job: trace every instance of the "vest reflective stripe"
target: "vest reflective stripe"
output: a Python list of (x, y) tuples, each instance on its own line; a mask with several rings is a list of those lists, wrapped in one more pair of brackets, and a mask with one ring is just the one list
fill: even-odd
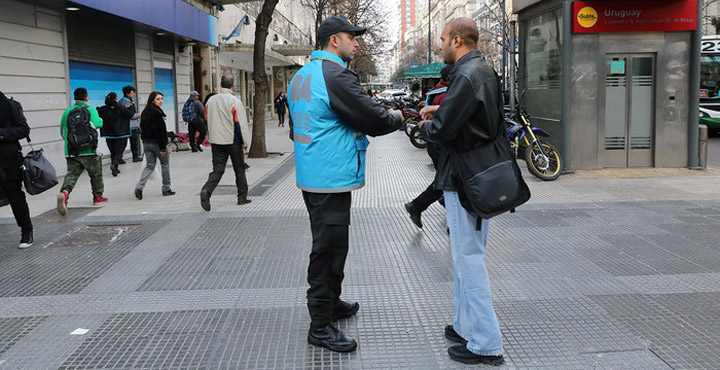
[(425, 106), (431, 105), (430, 104), (430, 100), (431, 96), (436, 95), (438, 95), (446, 92), (448, 88), (447, 87), (443, 87), (441, 88), (429, 91), (426, 95)]

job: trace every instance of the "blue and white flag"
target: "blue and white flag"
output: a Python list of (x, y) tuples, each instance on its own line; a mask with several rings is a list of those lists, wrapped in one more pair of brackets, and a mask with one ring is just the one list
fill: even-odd
[(248, 17), (247, 13), (245, 16), (243, 16), (236, 26), (228, 36), (223, 36), (222, 39), (224, 41), (228, 41), (230, 38), (239, 36), (241, 35), (242, 27), (244, 26), (245, 22)]

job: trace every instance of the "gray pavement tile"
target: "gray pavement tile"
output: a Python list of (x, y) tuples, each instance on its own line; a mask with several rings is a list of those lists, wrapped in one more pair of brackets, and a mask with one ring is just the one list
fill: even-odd
[(0, 319), (0, 356), (4, 353), (30, 332), (38, 327), (46, 318), (41, 316), (32, 316), (28, 317), (22, 317), (4, 318)]
[(663, 346), (652, 346), (652, 351), (660, 357), (670, 366), (674, 369), (693, 369), (702, 370), (700, 369), (712, 370), (717, 369), (720, 362), (720, 351), (718, 351), (718, 345), (691, 345)]

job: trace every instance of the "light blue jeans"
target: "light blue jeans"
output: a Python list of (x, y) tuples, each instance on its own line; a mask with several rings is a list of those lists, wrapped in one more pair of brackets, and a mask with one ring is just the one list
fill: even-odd
[(502, 338), (497, 317), (492, 304), (492, 297), (488, 274), (484, 261), (488, 238), (489, 220), (483, 218), (481, 231), (476, 231), (476, 225), (477, 217), (469, 213), (461, 206), (457, 192), (451, 191), (444, 191), (444, 195), (448, 226), (450, 230), (451, 250), (454, 274), (454, 284), (455, 296), (454, 300), (455, 316), (453, 327), (458, 334), (468, 340), (467, 349), (476, 355), (491, 356), (501, 355), (503, 351)]

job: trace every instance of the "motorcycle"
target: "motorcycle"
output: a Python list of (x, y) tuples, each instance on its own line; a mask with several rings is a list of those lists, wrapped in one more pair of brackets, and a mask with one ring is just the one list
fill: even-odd
[(544, 130), (538, 127), (533, 127), (528, 113), (521, 105), (523, 94), (517, 100), (515, 113), (513, 117), (506, 117), (505, 120), (507, 127), (507, 134), (516, 157), (519, 158), (523, 157), (527, 163), (528, 169), (533, 175), (544, 181), (552, 181), (556, 179), (560, 176), (562, 168), (562, 159), (558, 150), (551, 144), (538, 138), (551, 136)]

